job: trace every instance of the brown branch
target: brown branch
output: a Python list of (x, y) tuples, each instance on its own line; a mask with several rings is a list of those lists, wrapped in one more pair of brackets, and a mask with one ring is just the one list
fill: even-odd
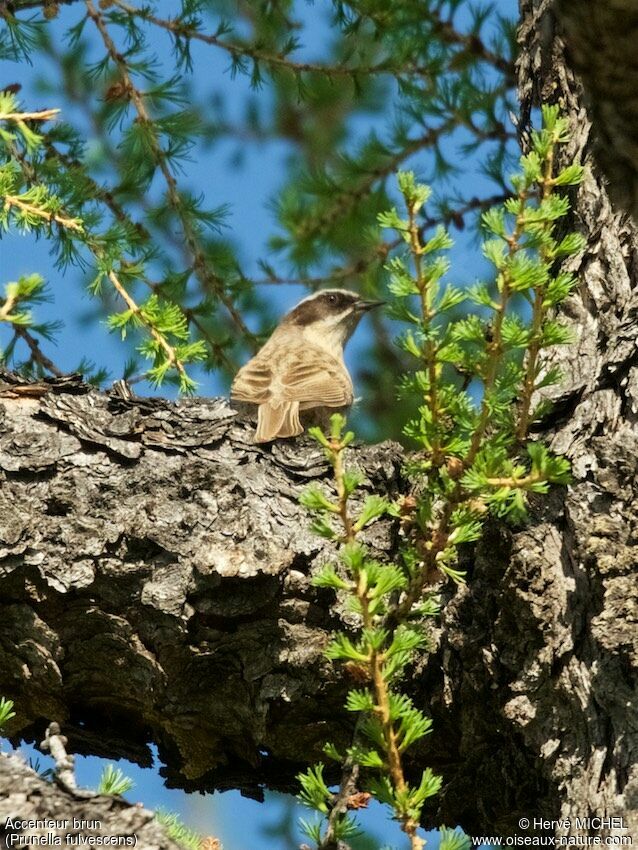
[(46, 210), (24, 201), (18, 196), (8, 194), (4, 196), (4, 208), (15, 207), (30, 215), (34, 215), (50, 222), (55, 222), (68, 229), (82, 233), (83, 229), (82, 222), (78, 219), (68, 218)]
[(440, 37), (441, 41), (462, 46), (467, 53), (491, 65), (503, 73), (510, 82), (515, 82), (513, 61), (508, 60), (492, 51), (478, 35), (461, 33), (455, 27), (451, 19), (443, 20), (437, 10), (431, 8), (427, 13), (432, 21), (434, 34)]
[[(338, 792), (328, 815), (326, 832), (318, 850), (350, 850), (350, 848), (337, 843), (336, 835), (339, 819), (346, 814), (348, 807), (348, 799), (357, 793), (360, 769), (358, 764), (356, 764), (352, 755), (347, 755), (344, 761)], [(353, 744), (357, 737), (357, 726), (353, 734)]]
[(374, 65), (351, 68), (343, 65), (328, 65), (309, 62), (294, 61), (281, 54), (272, 53), (244, 44), (235, 43), (226, 41), (213, 34), (201, 33), (195, 28), (182, 23), (177, 19), (167, 20), (154, 15), (146, 9), (132, 6), (122, 0), (113, 0), (113, 4), (131, 16), (140, 18), (170, 33), (177, 38), (192, 39), (222, 49), (236, 60), (246, 57), (256, 62), (261, 62), (274, 68), (285, 69), (297, 73), (316, 73), (331, 77), (345, 77), (368, 76), (382, 74), (400, 75), (407, 74), (432, 77), (432, 69), (415, 65), (409, 65), (405, 67), (398, 67), (389, 62), (384, 62)]
[(33, 120), (47, 121), (52, 119), (58, 115), (60, 111), (57, 107), (36, 112), (8, 113), (0, 115), (0, 120), (11, 120), (18, 123)]
[(175, 367), (175, 368), (185, 383), (189, 380), (183, 364), (177, 356), (175, 349), (157, 329), (143, 315), (141, 309), (127, 291), (120, 281), (116, 274), (112, 270), (108, 272), (108, 276), (113, 286), (132, 312), (138, 317), (141, 323), (145, 325), (151, 335), (165, 352), (170, 365)]
[[(82, 170), (81, 175), (94, 197), (104, 203), (118, 222), (133, 228), (144, 241), (152, 242), (153, 238), (152, 234), (143, 223), (134, 219), (115, 198), (112, 192), (107, 188), (98, 184), (92, 177)], [(192, 310), (184, 307), (161, 290), (160, 284), (143, 276), (139, 279), (155, 294), (162, 298), (170, 301), (180, 307), (188, 322), (195, 327), (217, 357), (232, 372), (236, 371), (236, 366), (218, 341), (214, 339)], [(80, 169), (80, 164), (57, 149), (48, 139), (45, 143), (46, 150), (62, 163), (70, 170), (75, 168)]]
[(150, 142), (155, 162), (165, 180), (169, 203), (179, 218), (186, 243), (192, 257), (194, 273), (206, 288), (210, 288), (226, 309), (234, 323), (254, 351), (257, 347), (256, 337), (245, 324), (241, 316), (224, 290), (224, 281), (210, 270), (194, 229), (186, 214), (176, 181), (169, 167), (166, 154), (162, 149), (153, 130), (153, 122), (146, 108), (143, 96), (133, 83), (127, 63), (110, 36), (108, 29), (103, 17), (98, 11), (91, 0), (86, 0), (87, 12), (100, 34), (109, 56), (120, 72), (124, 86), (137, 113), (139, 121), (150, 129)]
[(27, 329), (21, 326), (13, 325), (13, 329), (16, 336), (23, 340), (28, 347), (31, 353), (31, 360), (39, 364), (43, 369), (56, 377), (64, 377), (66, 373), (58, 368), (53, 361), (48, 358), (41, 350), (38, 340), (31, 335)]

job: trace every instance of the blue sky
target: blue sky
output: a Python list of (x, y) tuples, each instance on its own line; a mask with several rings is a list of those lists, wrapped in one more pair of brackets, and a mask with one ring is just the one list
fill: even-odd
[[(238, 143), (229, 139), (218, 142), (213, 151), (199, 151), (187, 165), (180, 183), (205, 196), (207, 206), (228, 205), (224, 232), (234, 240), (244, 272), (262, 278), (257, 261), (263, 257), (277, 267), (278, 259), (269, 249), (268, 241), (275, 231), (271, 202), (284, 182), (291, 147), (283, 141), (245, 141), (241, 147), (241, 167), (235, 165)], [(77, 269), (62, 273), (54, 268), (46, 240), (10, 232), (2, 235), (0, 258), (0, 284), (35, 271), (45, 276), (54, 295), (54, 302), (41, 309), (40, 314), (63, 323), (50, 356), (62, 369), (74, 369), (84, 356), (108, 368), (113, 379), (119, 378), (130, 353), (102, 322), (92, 321), (97, 305), (86, 289), (87, 278)], [(222, 91), (225, 115), (230, 120), (241, 124), (246, 98), (268, 99), (267, 87), (255, 93), (245, 75), (231, 75), (228, 55), (197, 42), (193, 46), (196, 88), (215, 112), (214, 90)], [(23, 87), (20, 96), (24, 103), (37, 108), (62, 107), (64, 117), (86, 128), (91, 151), (91, 132), (81, 108), (61, 99), (56, 88), (57, 68), (43, 58), (30, 67), (0, 61), (0, 82), (3, 86), (19, 80)], [(305, 23), (300, 59), (319, 61), (331, 38), (328, 1), (320, 0), (316, 3), (297, 2), (294, 13)], [(463, 285), (473, 283), (486, 270), (472, 227), (461, 233), (453, 229), (455, 245), (450, 254), (453, 265), (452, 282)], [(447, 158), (462, 168), (462, 187), (467, 196), (494, 193), (494, 186), (478, 169), (468, 169), (468, 159), (458, 148), (468, 138), (459, 133), (446, 152)], [(262, 290), (277, 314), (283, 314), (308, 292), (300, 286), (263, 286)], [(389, 122), (393, 116), (371, 117), (359, 113), (350, 123), (350, 139), (364, 138), (373, 126), (378, 129)], [(84, 6), (80, 3), (61, 7), (60, 17), (52, 24), (61, 42), (68, 28), (81, 18)], [(345, 356), (355, 379), (366, 343), (365, 321), (350, 344)], [(198, 373), (200, 395), (226, 394), (227, 384), (217, 376)], [(170, 39), (161, 31), (153, 33), (149, 41), (162, 61), (170, 63)], [(428, 153), (406, 164), (427, 180), (433, 167)], [(172, 394), (169, 386), (157, 391), (145, 382), (136, 389), (142, 394)], [(499, 13), (515, 14), (516, 0), (500, 0)], [(159, 14), (169, 12), (172, 3), (165, 0), (158, 3)], [(7, 342), (9, 332), (0, 326), (0, 344)], [(284, 276), (288, 270), (279, 266), (279, 270)], [(102, 56), (100, 48), (93, 58)]]
[[(267, 242), (273, 231), (273, 216), (268, 204), (284, 181), (290, 149), (283, 142), (246, 143), (240, 168), (232, 163), (237, 150), (237, 142), (227, 141), (194, 159), (188, 168), (183, 181), (203, 192), (209, 206), (228, 202), (231, 208), (227, 222), (247, 272), (257, 273), (257, 259), (269, 256)], [(129, 354), (104, 325), (86, 321), (94, 312), (94, 304), (86, 291), (82, 274), (73, 272), (63, 275), (53, 267), (46, 241), (16, 234), (3, 235), (0, 244), (0, 284), (17, 279), (20, 275), (38, 272), (48, 279), (55, 301), (41, 308), (40, 316), (65, 322), (51, 356), (64, 369), (73, 369), (85, 355), (109, 368), (114, 379), (118, 377)], [(204, 833), (222, 837), (225, 850), (280, 850), (271, 837), (264, 836), (264, 828), (279, 817), (279, 804), (274, 797), (264, 806), (243, 798), (236, 792), (204, 797), (166, 789), (157, 769), (142, 771), (134, 765), (120, 763), (126, 773), (132, 776), (137, 786), (127, 797), (151, 807), (161, 806), (179, 812), (190, 826)], [(245, 97), (253, 96), (245, 76), (230, 77), (228, 56), (197, 43), (193, 50), (195, 67), (198, 71), (197, 86), (214, 109), (212, 94), (215, 87), (224, 91), (229, 118), (241, 119)], [(22, 82), (21, 101), (30, 108), (62, 107), (70, 118), (78, 111), (58, 97), (54, 68), (38, 63), (31, 67), (0, 62), (0, 85)], [(320, 59), (330, 34), (326, 2), (298, 5), (298, 15), (306, 22), (304, 58)], [(472, 283), (484, 266), (472, 232), (454, 234), (457, 243), (452, 255), (455, 283)], [(381, 844), (392, 841), (402, 847), (398, 830), (376, 806), (368, 816)], [(298, 286), (268, 287), (267, 295), (281, 314), (306, 293)], [(86, 786), (96, 786), (104, 761), (93, 758), (78, 758), (78, 780)], [(470, 162), (463, 187), (469, 195), (494, 189)], [(59, 36), (82, 14), (83, 4), (62, 6), (60, 16), (54, 25)], [(348, 362), (356, 378), (358, 360), (366, 340), (365, 325), (358, 332), (348, 352)], [(202, 396), (223, 393), (227, 388), (214, 376), (206, 376), (199, 389)], [(151, 36), (160, 56), (167, 56), (168, 40), (161, 32)], [(364, 134), (370, 126), (363, 115), (353, 123), (352, 133)], [(515, 0), (498, 3), (502, 14), (516, 14)], [(0, 344), (6, 344), (7, 332), (0, 325)], [(454, 160), (459, 154), (451, 149), (447, 155)], [(138, 387), (139, 393), (151, 390)], [(171, 8), (166, 1), (160, 7)]]

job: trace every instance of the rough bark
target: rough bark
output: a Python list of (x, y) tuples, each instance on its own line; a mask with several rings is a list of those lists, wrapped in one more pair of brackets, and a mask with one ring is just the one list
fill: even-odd
[[(0, 404), (0, 468), (3, 472), (0, 506), (0, 693), (14, 699), (18, 713), (11, 731), (40, 739), (47, 720), (58, 720), (76, 752), (128, 757), (150, 765), (149, 742), (157, 743), (169, 783), (188, 788), (237, 787), (259, 796), (259, 781), (286, 788), (306, 755), (318, 756), (327, 734), (342, 740), (346, 726), (342, 712), (343, 685), (334, 683), (322, 653), (336, 613), (330, 611), (331, 594), (309, 587), (309, 573), (329, 555), (332, 548), (311, 532), (308, 515), (297, 503), (303, 488), (329, 473), (322, 451), (308, 438), (261, 447), (252, 444), (253, 425), (239, 419), (223, 400), (146, 401), (130, 402), (116, 396), (107, 397), (79, 384), (56, 381), (41, 399), (32, 399), (7, 386)], [(357, 458), (372, 491), (392, 494), (398, 485), (399, 447), (386, 444), (358, 449)], [(380, 521), (370, 530), (369, 543), (383, 552), (390, 548), (390, 523)]]
[[(543, 102), (557, 102), (569, 118), (574, 138), (564, 152), (564, 163), (581, 161), (589, 165), (584, 182), (573, 195), (573, 226), (587, 237), (587, 250), (571, 264), (580, 281), (580, 292), (568, 302), (564, 313), (577, 341), (551, 355), (566, 374), (555, 399), (556, 409), (545, 430), (555, 451), (566, 454), (573, 463), (574, 485), (537, 505), (532, 524), (510, 537), (503, 531), (501, 544), (478, 547), (473, 579), (447, 608), (443, 641), (446, 703), (465, 728), (459, 754), (468, 754), (479, 776), (485, 777), (482, 760), (486, 748), (494, 787), (501, 773), (509, 801), (503, 805), (495, 796), (481, 821), (502, 824), (503, 831), (516, 831), (517, 814), (569, 820), (557, 829), (566, 835), (578, 832), (574, 818), (624, 816), (629, 830), (638, 830), (638, 732), (636, 702), (638, 651), (638, 600), (635, 541), (638, 433), (636, 422), (638, 375), (636, 349), (636, 276), (638, 253), (637, 229), (626, 215), (613, 210), (591, 154), (591, 127), (584, 108), (580, 85), (568, 68), (550, 4), (544, 0), (525, 0), (521, 3), (520, 52), (518, 63), (522, 142), (526, 145), (528, 115)], [(467, 784), (467, 764), (459, 773)]]
[[(94, 846), (135, 846), (139, 850), (181, 850), (180, 846), (166, 836), (164, 829), (155, 821), (153, 812), (136, 805), (131, 805), (118, 797), (72, 792), (42, 778), (19, 757), (0, 752), (0, 848), (20, 847), (19, 839), (40, 840), (48, 847), (60, 846), (65, 847), (77, 845), (79, 837), (100, 843)], [(24, 821), (40, 822), (38, 826), (29, 827)]]
[(609, 180), (609, 193), (615, 203), (629, 211), (638, 221), (638, 66), (635, 61), (636, 41), (638, 37), (638, 4), (633, 0), (614, 0), (608, 3), (597, 0), (561, 0), (557, 5), (557, 14), (568, 48), (567, 57), (583, 83), (587, 94), (586, 100), (594, 126), (593, 138), (595, 158)]
[[(16, 699), (19, 715), (13, 732), (35, 737), (48, 719), (60, 720), (76, 751), (125, 756), (149, 764), (148, 743), (157, 742), (169, 783), (187, 788), (237, 787), (258, 795), (260, 782), (285, 789), (297, 765), (316, 754), (322, 741), (347, 735), (348, 721), (340, 707), (343, 688), (321, 656), (327, 630), (338, 618), (331, 595), (311, 589), (309, 576), (330, 550), (311, 534), (295, 499), (305, 484), (327, 475), (321, 454), (305, 439), (263, 447), (252, 446), (248, 426), (221, 401), (129, 401), (62, 384), (41, 399), (4, 398), (0, 458), (4, 479), (0, 497), (0, 692)], [(582, 286), (564, 312), (576, 335), (575, 345), (556, 354), (566, 373), (547, 432), (554, 448), (573, 460), (574, 485), (535, 502), (529, 525), (519, 530), (490, 527), (484, 543), (468, 559), (469, 582), (446, 605), (434, 654), (423, 660), (412, 687), (422, 703), (431, 706), (436, 730), (421, 757), (443, 773), (445, 788), (431, 821), (458, 823), (472, 833), (522, 834), (518, 818), (570, 819), (558, 827), (560, 834), (623, 832), (615, 827), (578, 828), (575, 818), (624, 816), (624, 825), (638, 836), (638, 727), (636, 705), (638, 654), (638, 592), (635, 578), (638, 370), (636, 331), (638, 241), (633, 223), (612, 208), (591, 158), (591, 129), (578, 85), (567, 66), (549, 3), (523, 0), (519, 70), (523, 143), (528, 116), (541, 100), (559, 101), (570, 117), (575, 134), (565, 157), (593, 165), (574, 198), (575, 224), (588, 238), (587, 250), (573, 262)], [(375, 492), (394, 493), (400, 486), (400, 451), (387, 444), (354, 451)], [(381, 522), (370, 531), (370, 543), (381, 553), (393, 551), (392, 528)]]

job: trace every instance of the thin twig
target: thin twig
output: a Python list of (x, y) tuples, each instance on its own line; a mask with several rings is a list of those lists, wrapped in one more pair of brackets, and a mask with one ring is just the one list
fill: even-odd
[(0, 120), (11, 120), (20, 123), (25, 121), (34, 120), (47, 121), (52, 119), (58, 115), (61, 110), (58, 108), (53, 108), (35, 112), (10, 113), (0, 114)]
[(14, 334), (25, 342), (31, 353), (31, 360), (39, 364), (43, 369), (56, 377), (64, 377), (66, 373), (57, 367), (54, 362), (44, 354), (40, 348), (39, 341), (29, 333), (27, 329), (18, 325), (12, 325)]
[[(354, 795), (357, 791), (360, 768), (351, 755), (347, 755), (344, 760), (338, 793), (328, 816), (326, 832), (317, 850), (333, 850), (337, 847), (342, 850), (337, 843), (336, 835), (339, 821), (347, 812), (347, 803), (349, 798)], [(354, 745), (357, 737), (357, 727), (355, 727), (352, 740)]]
[(151, 129), (150, 142), (154, 159), (164, 178), (167, 188), (168, 199), (180, 221), (185, 240), (192, 257), (194, 274), (198, 277), (205, 287), (210, 288), (226, 309), (234, 323), (254, 351), (257, 347), (256, 337), (247, 326), (224, 289), (224, 281), (210, 270), (194, 229), (185, 212), (176, 181), (169, 167), (166, 154), (162, 149), (153, 131), (153, 122), (148, 112), (142, 95), (134, 84), (126, 61), (116, 46), (110, 35), (103, 17), (97, 10), (91, 0), (85, 0), (88, 14), (101, 36), (109, 56), (120, 72), (124, 86), (141, 122)]
[(109, 279), (120, 296), (125, 302), (129, 308), (147, 328), (151, 335), (162, 348), (166, 354), (170, 365), (175, 367), (186, 385), (189, 381), (188, 377), (183, 364), (179, 359), (174, 348), (170, 345), (166, 339), (143, 315), (140, 308), (119, 280), (116, 274), (111, 269), (108, 273)]
[(282, 54), (272, 53), (244, 44), (229, 42), (213, 34), (201, 33), (194, 27), (183, 23), (177, 19), (167, 20), (154, 15), (147, 9), (135, 7), (121, 0), (113, 0), (113, 4), (131, 16), (137, 17), (171, 33), (174, 37), (196, 40), (223, 50), (236, 60), (245, 57), (257, 62), (261, 62), (275, 68), (286, 69), (296, 73), (316, 73), (331, 77), (346, 77), (367, 76), (383, 74), (398, 75), (432, 76), (431, 68), (408, 64), (403, 67), (398, 67), (387, 61), (375, 65), (352, 67), (295, 61)]
[(12, 293), (5, 299), (4, 303), (0, 309), (0, 322), (11, 321), (9, 318), (10, 315), (17, 303), (18, 299), (16, 294)]
[(503, 73), (508, 80), (514, 83), (514, 65), (512, 61), (500, 56), (486, 46), (485, 42), (478, 35), (461, 33), (455, 27), (451, 19), (443, 20), (437, 8), (429, 8), (428, 14), (433, 24), (434, 34), (439, 36), (443, 42), (461, 45), (467, 53), (491, 65)]
[(67, 229), (82, 233), (84, 230), (81, 220), (64, 217), (57, 213), (50, 212), (41, 208), (24, 201), (18, 196), (8, 194), (3, 196), (4, 204), (5, 208), (13, 207), (17, 208), (30, 215), (34, 215), (50, 222), (55, 222)]

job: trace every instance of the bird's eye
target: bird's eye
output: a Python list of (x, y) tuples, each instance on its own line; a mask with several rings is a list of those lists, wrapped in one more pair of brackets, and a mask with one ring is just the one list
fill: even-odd
[(336, 304), (337, 302), (337, 297), (335, 294), (331, 294), (328, 296), (328, 300), (330, 304)]

